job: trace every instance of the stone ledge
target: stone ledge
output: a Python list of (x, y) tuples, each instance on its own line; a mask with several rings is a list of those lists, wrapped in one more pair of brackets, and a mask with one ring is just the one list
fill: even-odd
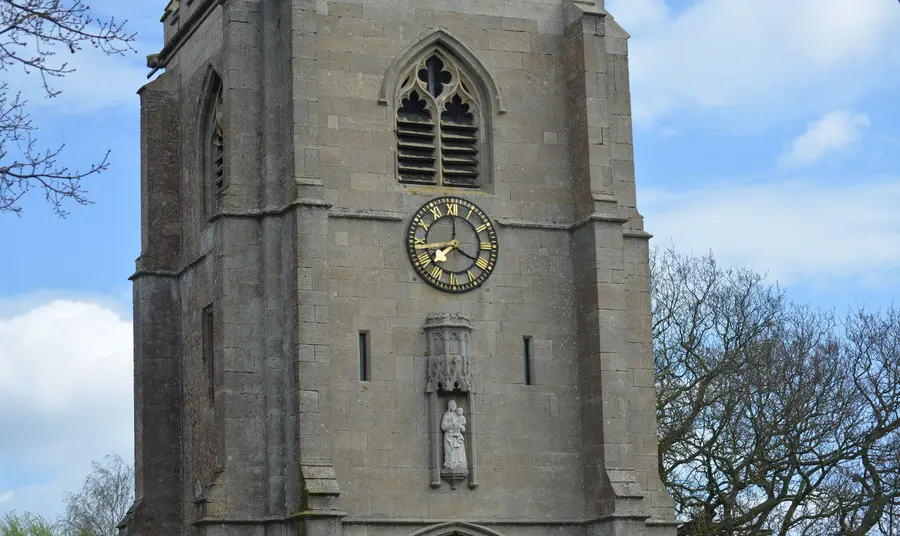
[(483, 525), (520, 525), (543, 526), (577, 526), (592, 522), (595, 520), (577, 519), (545, 520), (517, 519), (501, 519), (497, 518), (483, 519), (445, 519), (411, 518), (365, 517), (351, 517), (344, 518), (343, 524), (354, 525), (366, 524), (371, 525), (433, 525), (465, 522)]
[(355, 219), (366, 220), (395, 221), (405, 221), (406, 215), (401, 213), (384, 211), (364, 210), (338, 209), (333, 209), (328, 213), (328, 217), (337, 218)]

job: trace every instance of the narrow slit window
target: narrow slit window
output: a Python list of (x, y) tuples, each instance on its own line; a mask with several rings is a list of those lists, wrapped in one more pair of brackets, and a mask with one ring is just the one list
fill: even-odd
[(361, 381), (370, 381), (370, 357), (368, 336), (368, 332), (360, 332), (358, 341), (359, 347), (359, 372)]
[(532, 357), (532, 338), (526, 335), (523, 339), (524, 377), (526, 385), (533, 385), (534, 375)]
[(224, 127), (224, 95), (222, 81), (217, 75), (213, 74), (210, 83), (211, 89), (204, 108), (203, 145), (204, 171), (203, 175), (204, 179), (203, 191), (205, 198), (206, 215), (209, 216), (215, 213), (217, 208), (217, 200), (227, 186), (226, 173), (226, 150), (227, 134)]
[(212, 172), (212, 177), (213, 183), (212, 192), (214, 196), (220, 194), (224, 187), (225, 134), (222, 124), (223, 98), (223, 94), (220, 88), (217, 95), (213, 112), (213, 124), (211, 140)]
[(212, 304), (203, 309), (202, 318), (202, 356), (206, 366), (207, 380), (207, 393), (210, 415), (210, 419), (214, 421), (215, 395), (215, 370), (214, 347), (214, 316)]

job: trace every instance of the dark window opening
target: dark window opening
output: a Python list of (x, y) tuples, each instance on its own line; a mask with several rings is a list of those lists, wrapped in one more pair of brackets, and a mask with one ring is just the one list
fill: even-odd
[(425, 63), (425, 68), (419, 70), (418, 75), (419, 79), (427, 84), (428, 90), (431, 96), (438, 97), (442, 93), (444, 85), (450, 83), (452, 79), (452, 74), (444, 69), (444, 63), (436, 56), (431, 56)]
[(524, 346), (524, 377), (526, 385), (533, 385), (533, 374), (532, 351), (532, 338), (527, 336), (523, 338)]
[(217, 96), (213, 116), (213, 129), (211, 142), (213, 185), (213, 195), (219, 194), (224, 187), (225, 134), (223, 129), (221, 117), (223, 105), (223, 97), (221, 89)]
[(404, 79), (396, 111), (397, 129), (397, 171), (399, 182), (469, 188), (478, 188), (482, 179), (480, 161), (483, 157), (481, 147), (480, 124), (477, 98), (472, 92), (471, 81), (465, 84), (458, 68), (451, 57), (433, 53), (419, 61)]
[(214, 319), (213, 306), (209, 305), (203, 309), (202, 316), (202, 358), (206, 365), (207, 383), (207, 393), (210, 415), (210, 421), (214, 420), (215, 396), (215, 370), (214, 347)]
[(359, 332), (359, 372), (361, 381), (370, 381), (370, 374), (371, 370), (370, 365), (370, 356), (368, 336), (368, 332)]
[(397, 120), (398, 152), (398, 169), (402, 180), (415, 183), (434, 184), (436, 180), (436, 151), (434, 127), (434, 122), (426, 101), (414, 90), (402, 101)]
[(447, 102), (441, 115), (441, 153), (444, 182), (449, 185), (469, 187), (478, 187), (477, 128), (469, 104), (463, 102), (460, 96), (456, 95)]

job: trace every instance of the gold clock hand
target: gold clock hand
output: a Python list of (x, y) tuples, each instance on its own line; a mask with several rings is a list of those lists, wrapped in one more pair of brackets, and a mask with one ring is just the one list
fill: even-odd
[(458, 240), (451, 240), (451, 241), (431, 243), (425, 244), (416, 244), (414, 249), (431, 249), (447, 247), (449, 246), (451, 249), (458, 246), (459, 243)]
[(457, 246), (451, 244), (450, 246), (442, 250), (435, 251), (435, 262), (446, 262), (447, 260), (446, 255)]

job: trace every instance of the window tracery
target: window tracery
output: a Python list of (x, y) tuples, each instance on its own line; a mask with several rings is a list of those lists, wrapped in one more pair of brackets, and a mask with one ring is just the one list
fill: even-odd
[(397, 163), (398, 174), (400, 182), (474, 188), (480, 186), (483, 181), (480, 158), (482, 151), (482, 119), (477, 97), (465, 72), (451, 56), (433, 48), (411, 67), (400, 85), (396, 103)]

